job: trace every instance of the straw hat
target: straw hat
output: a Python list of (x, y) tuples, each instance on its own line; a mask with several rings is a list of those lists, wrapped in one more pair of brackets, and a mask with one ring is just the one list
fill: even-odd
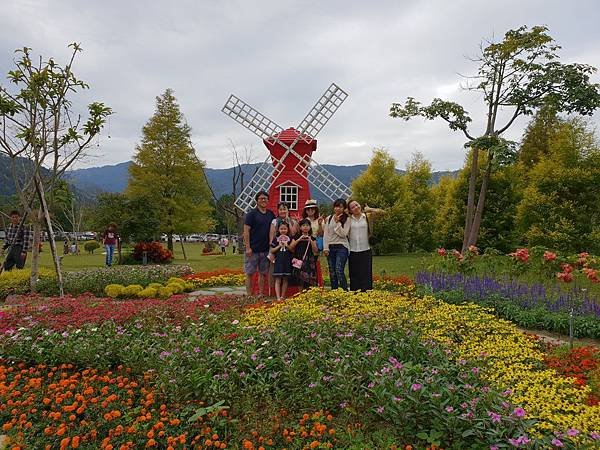
[(317, 201), (314, 199), (309, 199), (305, 202), (304, 209), (306, 209), (312, 207), (317, 207)]

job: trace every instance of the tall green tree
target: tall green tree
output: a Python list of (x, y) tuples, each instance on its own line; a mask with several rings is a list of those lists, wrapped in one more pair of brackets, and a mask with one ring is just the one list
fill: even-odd
[(374, 250), (377, 254), (404, 251), (408, 250), (410, 237), (409, 231), (413, 215), (409, 201), (410, 197), (407, 187), (406, 182), (396, 169), (396, 162), (385, 150), (376, 149), (369, 164), (368, 168), (355, 179), (352, 184), (352, 190), (356, 199), (363, 204), (379, 208), (385, 209), (386, 213), (375, 224), (373, 232), (374, 236)]
[(198, 159), (191, 144), (191, 129), (187, 124), (171, 89), (167, 89), (162, 96), (157, 97), (155, 113), (144, 126), (141, 143), (137, 147), (133, 162), (129, 167), (130, 177), (126, 193), (130, 199), (152, 199), (146, 207), (154, 209), (160, 220), (159, 231), (168, 235), (168, 248), (173, 251), (173, 234), (194, 231), (201, 232), (207, 230), (212, 223), (211, 216), (211, 208), (209, 202), (210, 194), (204, 174), (204, 163)]
[[(457, 103), (436, 98), (426, 107), (410, 96), (405, 103), (392, 103), (389, 115), (407, 120), (419, 116), (430, 120), (440, 118), (446, 121), (451, 130), (460, 131), (466, 136), (472, 156), (462, 248), (464, 253), (469, 246), (477, 243), (491, 174), (498, 160), (502, 161), (512, 150), (509, 142), (501, 138), (519, 116), (532, 114), (545, 104), (552, 104), (556, 111), (573, 112), (590, 116), (600, 104), (600, 85), (590, 82), (589, 76), (597, 69), (588, 65), (576, 63), (562, 64), (557, 53), (559, 47), (547, 32), (547, 28), (542, 26), (524, 27), (508, 31), (500, 43), (485, 43), (478, 58), (479, 67), (476, 75), (468, 78), (468, 89), (482, 94), (486, 111), (486, 127), (480, 135), (469, 132), (469, 125), (472, 120), (468, 112)], [(479, 161), (480, 151), (487, 155), (477, 199), (475, 193), (480, 166)], [(503, 115), (508, 113), (508, 117), (503, 120)]]
[(516, 217), (519, 232), (529, 245), (541, 245), (558, 250), (600, 252), (600, 148), (593, 132), (585, 121), (579, 117), (561, 122), (547, 143), (548, 155), (539, 160), (527, 174), (527, 181), (522, 200), (518, 205)]
[(405, 181), (408, 195), (407, 201), (412, 212), (412, 218), (409, 230), (410, 237), (408, 242), (410, 251), (421, 250), (432, 250), (435, 244), (433, 240), (433, 225), (435, 214), (435, 208), (430, 184), (432, 175), (431, 163), (425, 159), (422, 153), (418, 152), (412, 155), (411, 159), (406, 166), (406, 171), (403, 177)]

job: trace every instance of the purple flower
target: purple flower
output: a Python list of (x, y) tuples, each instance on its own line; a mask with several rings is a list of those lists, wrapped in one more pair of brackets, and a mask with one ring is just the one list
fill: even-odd
[(415, 383), (411, 385), (411, 389), (414, 391), (417, 391), (421, 389), (422, 388), (422, 384), (416, 383)]
[(491, 445), (490, 448), (490, 450), (498, 450), (498, 446), (494, 445)]
[(164, 359), (171, 355), (171, 353), (167, 351), (164, 351), (160, 353), (159, 356), (160, 359)]
[(402, 370), (403, 368), (403, 364), (393, 357), (390, 357), (388, 361), (389, 361), (396, 370)]
[(260, 370), (264, 368), (265, 366), (265, 364), (263, 363), (261, 363), (256, 366), (256, 370)]
[(454, 410), (455, 409), (451, 406), (447, 406), (445, 409), (448, 413), (452, 413)]
[(374, 382), (370, 382), (367, 387), (370, 389), (374, 387), (375, 385), (375, 383)]
[(570, 428), (572, 429), (568, 429), (567, 434), (570, 437), (574, 437), (578, 435), (579, 434), (579, 430)]
[(564, 447), (564, 445), (559, 439), (555, 438), (551, 440), (551, 442), (553, 446), (558, 447)]
[(308, 387), (311, 389), (315, 388), (316, 386), (316, 384), (311, 382)]
[(528, 444), (530, 441), (530, 439), (525, 436), (520, 436), (516, 439), (510, 439), (508, 440), (510, 444), (516, 447), (520, 447), (519, 446)]
[(471, 370), (472, 373), (474, 374), (478, 374), (480, 369), (477, 367), (473, 367)]
[(599, 440), (600, 438), (600, 434), (596, 432), (592, 432), (590, 435), (591, 439), (594, 440)]
[(251, 356), (251, 360), (254, 361), (258, 360), (257, 359), (257, 356), (254, 352)]
[(340, 403), (339, 406), (342, 410), (343, 409), (347, 407), (347, 402), (344, 401)]
[(497, 423), (501, 421), (501, 415), (498, 414), (490, 411), (488, 411), (488, 415), (493, 423)]
[(525, 417), (526, 413), (524, 409), (520, 407), (516, 407), (518, 408), (515, 408), (512, 414), (516, 417), (521, 418)]
[(194, 347), (193, 351), (195, 352), (193, 353), (198, 353), (202, 350), (198, 347)]
[(376, 408), (377, 413), (382, 414), (384, 412), (385, 408), (384, 406), (380, 406)]
[(402, 398), (400, 397), (394, 396), (393, 398), (394, 402), (398, 402), (402, 401)]

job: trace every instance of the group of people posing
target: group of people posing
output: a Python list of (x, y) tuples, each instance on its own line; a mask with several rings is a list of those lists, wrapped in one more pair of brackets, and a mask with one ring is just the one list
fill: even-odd
[[(364, 291), (372, 289), (372, 253), (369, 241), (372, 227), (370, 223), (373, 215), (384, 212), (380, 209), (365, 207), (364, 212), (358, 200), (337, 199), (333, 204), (333, 213), (326, 217), (320, 215), (316, 200), (308, 199), (304, 206), (301, 219), (297, 220), (290, 216), (288, 205), (284, 203), (277, 204), (277, 216), (267, 208), (269, 197), (268, 192), (262, 191), (255, 196), (257, 207), (246, 214), (244, 229), (246, 289), (249, 296), (256, 292), (260, 296), (264, 295), (266, 286), (273, 287), (278, 300), (285, 298), (290, 284), (297, 285), (301, 290), (311, 286), (323, 285), (319, 260), (321, 252), (327, 259), (332, 289), (340, 288), (346, 290)], [(349, 285), (345, 273), (346, 262), (349, 266)], [(256, 277), (258, 287), (254, 290), (253, 281)]]

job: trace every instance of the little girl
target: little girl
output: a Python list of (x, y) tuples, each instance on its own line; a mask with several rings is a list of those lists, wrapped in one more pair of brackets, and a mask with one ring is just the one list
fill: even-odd
[(281, 300), (285, 298), (288, 286), (288, 279), (291, 274), (291, 261), (292, 257), (290, 247), (289, 226), (287, 222), (283, 221), (279, 223), (276, 234), (271, 243), (270, 253), (274, 256), (274, 263), (273, 274), (275, 291), (277, 300)]
[(299, 223), (300, 234), (293, 241), (290, 246), (290, 250), (295, 251), (295, 257), (303, 261), (301, 269), (299, 269), (297, 274), (298, 280), (303, 289), (317, 285), (316, 262), (319, 252), (315, 237), (312, 236), (312, 229), (310, 219), (302, 219)]

